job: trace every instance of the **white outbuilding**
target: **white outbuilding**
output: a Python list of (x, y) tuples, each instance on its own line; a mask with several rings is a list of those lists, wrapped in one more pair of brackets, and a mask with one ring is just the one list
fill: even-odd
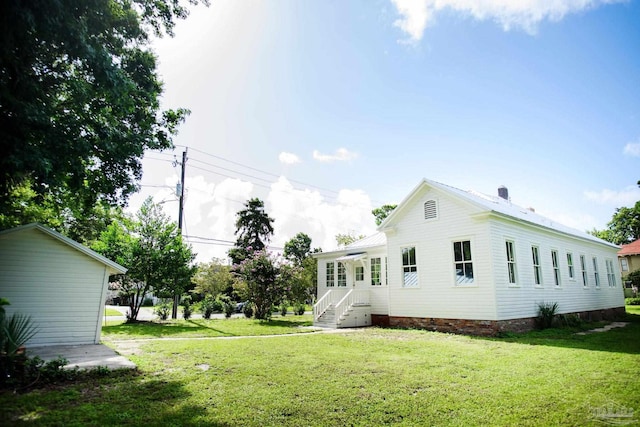
[(109, 277), (113, 274), (124, 274), (126, 269), (83, 245), (43, 225), (33, 223), (0, 232), (0, 296), (9, 300), (10, 305), (4, 307), (9, 317), (14, 311), (29, 315), (39, 332), (26, 344), (30, 346), (95, 344), (100, 342), (101, 324)]

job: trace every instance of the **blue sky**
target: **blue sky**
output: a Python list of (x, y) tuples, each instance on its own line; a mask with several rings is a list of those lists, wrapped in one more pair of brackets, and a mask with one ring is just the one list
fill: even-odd
[[(276, 223), (273, 247), (280, 247), (299, 230), (311, 235), (314, 246), (332, 249), (336, 233), (371, 234), (376, 228), (369, 210), (382, 204), (400, 202), (423, 177), (465, 189), (495, 194), (499, 185), (508, 186), (512, 201), (577, 229), (604, 228), (617, 207), (633, 205), (640, 197), (636, 183), (640, 178), (640, 1), (559, 0), (554, 2), (491, 0), (422, 0), (332, 1), (322, 0), (216, 1), (209, 7), (196, 6), (187, 20), (178, 24), (175, 37), (154, 42), (165, 87), (164, 107), (186, 107), (193, 111), (175, 141), (178, 158), (188, 145), (185, 218), (187, 235), (233, 242), (235, 213), (249, 197), (260, 197)], [(144, 164), (143, 191), (131, 199), (130, 208), (135, 211), (145, 196), (152, 195), (173, 215), (178, 210), (167, 186), (175, 186), (179, 171), (170, 164), (174, 153), (148, 153)], [(191, 239), (200, 261), (223, 256), (228, 247), (211, 240)]]

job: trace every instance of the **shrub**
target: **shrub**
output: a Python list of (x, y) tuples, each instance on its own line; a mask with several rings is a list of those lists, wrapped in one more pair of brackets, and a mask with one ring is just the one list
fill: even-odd
[(191, 298), (190, 296), (185, 296), (183, 299), (182, 303), (183, 309), (183, 318), (186, 320), (190, 319), (191, 315), (192, 315)]
[(579, 316), (579, 315), (574, 313), (572, 314), (564, 314), (559, 316), (562, 325), (571, 328), (577, 328), (582, 326), (582, 320)]
[(0, 371), (3, 375), (0, 379), (0, 388), (17, 390), (31, 387), (37, 384), (44, 384), (53, 383), (61, 381), (68, 381), (76, 379), (78, 375), (78, 368), (69, 370), (63, 368), (69, 361), (60, 357), (45, 363), (40, 357), (36, 356), (32, 358), (28, 358), (24, 353), (18, 353), (11, 356), (5, 355), (0, 356)]
[(306, 308), (305, 304), (301, 303), (299, 303), (295, 305), (294, 309), (294, 313), (297, 315), (304, 315)]
[(625, 305), (640, 305), (640, 297), (637, 297), (633, 298), (626, 298), (625, 301)]
[(146, 296), (143, 301), (142, 304), (142, 306), (147, 307), (152, 307), (153, 305), (153, 298), (149, 296)]
[(220, 301), (222, 307), (222, 311), (224, 312), (226, 318), (230, 318), (231, 316), (235, 311), (235, 304), (228, 295), (219, 295), (217, 299)]
[(279, 307), (280, 314), (283, 316), (286, 316), (288, 309), (288, 305), (285, 300), (285, 302), (282, 302)]
[(244, 314), (246, 318), (250, 318), (253, 316), (253, 312), (254, 312), (252, 304), (250, 302), (246, 302), (244, 306), (243, 307), (243, 314)]
[(158, 305), (154, 310), (154, 314), (156, 314), (160, 319), (161, 320), (167, 320), (168, 317), (171, 312), (171, 307), (172, 309), (171, 303), (167, 302), (168, 301), (164, 301)]
[(558, 303), (538, 303), (538, 312), (537, 325), (539, 329), (545, 329), (550, 328), (553, 324), (554, 320), (558, 307)]
[(210, 319), (212, 313), (213, 313), (216, 306), (216, 301), (212, 294), (207, 294), (201, 303), (201, 311), (204, 319)]

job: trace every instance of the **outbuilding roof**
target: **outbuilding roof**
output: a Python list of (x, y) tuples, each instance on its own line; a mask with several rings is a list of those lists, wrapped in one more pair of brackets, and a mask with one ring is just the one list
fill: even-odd
[(56, 231), (38, 223), (29, 224), (1, 231), (0, 232), (0, 237), (11, 234), (28, 230), (34, 229), (39, 231), (77, 250), (103, 264), (110, 268), (115, 273), (122, 274), (126, 273), (127, 269), (103, 256), (83, 245), (61, 234)]
[(637, 240), (631, 243), (622, 245), (621, 249), (617, 252), (618, 256), (639, 255), (640, 255), (640, 239)]

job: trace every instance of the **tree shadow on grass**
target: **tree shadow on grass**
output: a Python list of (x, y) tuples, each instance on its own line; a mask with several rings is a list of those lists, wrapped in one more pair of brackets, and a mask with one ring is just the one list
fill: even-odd
[(234, 334), (209, 326), (207, 321), (199, 321), (189, 320), (181, 323), (168, 322), (142, 321), (127, 323), (123, 323), (118, 325), (102, 326), (102, 334), (111, 335), (110, 338), (117, 338), (118, 334), (124, 337), (150, 337), (159, 338), (188, 333), (192, 333), (196, 335), (200, 332), (209, 331), (215, 331), (217, 335), (206, 334), (206, 336), (236, 336)]
[(297, 328), (303, 326), (313, 326), (313, 320), (306, 320), (291, 318), (294, 320), (285, 320), (281, 318), (273, 318), (267, 321), (261, 321), (256, 324), (259, 326), (264, 326), (290, 328)]
[(607, 352), (634, 354), (640, 354), (640, 315), (628, 314), (624, 320), (629, 323), (626, 327), (614, 328), (605, 332), (596, 332), (578, 335), (579, 330), (566, 328), (555, 328), (518, 334), (508, 334), (501, 338), (472, 337), (476, 339), (490, 340), (501, 342), (511, 342), (520, 344), (549, 346)]
[(207, 407), (181, 403), (189, 400), (191, 393), (185, 389), (183, 381), (169, 381), (158, 379), (152, 379), (136, 373), (113, 374), (108, 380), (94, 381), (82, 381), (41, 391), (15, 396), (8, 394), (0, 394), (0, 424), (5, 425), (177, 425), (185, 426), (202, 425), (205, 419), (207, 426), (223, 426), (227, 425), (207, 420)]

